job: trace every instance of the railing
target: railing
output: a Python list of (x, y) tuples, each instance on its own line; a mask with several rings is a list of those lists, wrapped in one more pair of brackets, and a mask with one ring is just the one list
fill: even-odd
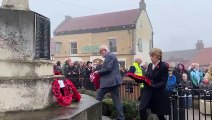
[(123, 83), (120, 88), (120, 98), (124, 100), (138, 100), (138, 99), (140, 96), (140, 89), (139, 84), (135, 82), (135, 81), (128, 77), (125, 77)]
[[(174, 91), (176, 92), (169, 93), (170, 105), (171, 110), (170, 112), (171, 114), (167, 116), (166, 117), (167, 120), (212, 120), (212, 89), (186, 89), (186, 90), (178, 88)], [(138, 100), (138, 99), (140, 96), (140, 88), (139, 84), (135, 82), (129, 78), (124, 78), (124, 81), (120, 88), (120, 97), (121, 99), (130, 100)]]
[(187, 90), (177, 90), (176, 93), (172, 93), (170, 94), (171, 112), (170, 116), (168, 116), (168, 119), (171, 120), (212, 120), (212, 90), (206, 89), (189, 89)]

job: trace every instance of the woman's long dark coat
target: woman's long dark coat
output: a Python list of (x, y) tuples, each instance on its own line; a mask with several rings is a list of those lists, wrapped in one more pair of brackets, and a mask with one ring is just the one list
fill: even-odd
[(159, 62), (157, 66), (156, 66), (153, 71), (152, 66), (152, 64), (149, 65), (147, 71), (146, 75), (151, 81), (152, 79), (152, 85), (150, 86), (145, 85), (142, 95), (139, 108), (141, 109), (139, 110), (143, 110), (147, 108), (150, 108), (152, 113), (160, 115), (165, 115), (170, 114), (170, 103), (168, 95), (166, 89), (165, 91), (168, 75), (168, 64), (163, 62)]
[(90, 79), (90, 75), (92, 72), (93, 71), (92, 68), (90, 68), (86, 67), (85, 70), (85, 76), (84, 83), (84, 87), (89, 90), (93, 90), (94, 92), (95, 88), (93, 84)]

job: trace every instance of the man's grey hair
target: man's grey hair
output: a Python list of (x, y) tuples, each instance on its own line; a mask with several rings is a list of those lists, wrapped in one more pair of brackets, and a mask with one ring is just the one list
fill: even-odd
[(136, 57), (134, 61), (136, 62), (139, 61), (142, 61), (142, 59), (137, 57), (137, 59)]
[(99, 50), (105, 49), (107, 52), (111, 52), (110, 51), (107, 45), (101, 45), (99, 48)]

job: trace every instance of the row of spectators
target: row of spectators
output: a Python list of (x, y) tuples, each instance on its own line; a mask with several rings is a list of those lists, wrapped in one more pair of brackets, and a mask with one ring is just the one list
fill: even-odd
[(198, 63), (192, 63), (188, 70), (186, 70), (183, 64), (179, 63), (175, 68), (170, 67), (169, 72), (169, 74), (167, 84), (168, 89), (172, 88), (170, 86), (182, 84), (180, 85), (184, 86), (188, 86), (186, 87), (196, 89), (201, 88), (211, 88), (212, 82), (212, 65), (206, 70), (201, 70)]
[(74, 63), (71, 59), (66, 59), (63, 65), (62, 66), (60, 61), (58, 61), (55, 66), (54, 64), (53, 70), (54, 68), (54, 74), (57, 75), (61, 75), (61, 74), (65, 76), (65, 77), (73, 82), (77, 89), (82, 88), (84, 88), (90, 90), (95, 90), (94, 86), (90, 80), (90, 74), (96, 70), (100, 70), (102, 68), (102, 64), (101, 62), (94, 67), (93, 65), (92, 67), (92, 62), (89, 61), (85, 62), (79, 62), (75, 61)]
[[(208, 69), (204, 70), (201, 70), (198, 63), (192, 63), (188, 70), (184, 68), (186, 67), (182, 64), (180, 63), (175, 67), (170, 67), (169, 70), (169, 74), (167, 84), (167, 90), (172, 90), (179, 84), (185, 88), (191, 89), (206, 88), (210, 88), (212, 85), (212, 64)], [(62, 66), (60, 61), (58, 61), (54, 67), (54, 73), (57, 74), (63, 74), (66, 78), (71, 79), (74, 84), (75, 84), (77, 88), (81, 88), (83, 87), (90, 90), (94, 90), (94, 88), (91, 82), (90, 81), (90, 75), (93, 71), (98, 70), (100, 70), (102, 66), (101, 62), (96, 65), (95, 64), (95, 68), (90, 61), (84, 62), (74, 62), (70, 60), (72, 59), (66, 59), (63, 65)], [(122, 66), (120, 66), (120, 72), (122, 77), (124, 77), (127, 72), (127, 70)], [(144, 76), (147, 65), (141, 66)]]

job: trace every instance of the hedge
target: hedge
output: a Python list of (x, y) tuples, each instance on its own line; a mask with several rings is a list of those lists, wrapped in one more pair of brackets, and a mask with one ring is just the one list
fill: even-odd
[[(122, 100), (123, 108), (124, 113), (125, 117), (126, 120), (139, 120), (139, 113), (137, 107), (138, 109), (137, 105), (138, 105), (137, 101), (129, 100)], [(105, 99), (103, 99), (102, 104), (102, 114), (105, 116), (107, 116), (113, 119), (114, 117), (115, 119), (117, 115), (115, 107), (112, 101), (110, 93), (109, 95), (108, 93), (105, 97)], [(96, 97), (96, 92), (94, 91), (92, 91), (84, 89), (80, 89), (78, 90), (81, 94), (85, 94), (93, 97)]]

